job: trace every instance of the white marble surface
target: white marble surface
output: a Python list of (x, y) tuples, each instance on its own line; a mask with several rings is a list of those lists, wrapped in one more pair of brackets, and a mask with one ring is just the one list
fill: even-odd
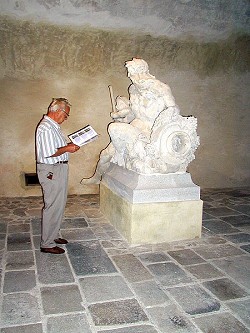
[(98, 183), (111, 162), (127, 169), (143, 174), (157, 174), (180, 173), (186, 172), (187, 167), (191, 161), (195, 159), (194, 153), (200, 144), (199, 136), (197, 134), (197, 119), (192, 116), (181, 116), (179, 108), (172, 93), (171, 89), (167, 84), (160, 81), (150, 74), (147, 62), (139, 58), (135, 58), (126, 62), (127, 74), (132, 83), (129, 87), (129, 99), (122, 96), (116, 96), (116, 104), (112, 93), (112, 89), (109, 90), (113, 108), (111, 115), (113, 122), (109, 124), (108, 131), (111, 141), (109, 145), (101, 153), (94, 176), (88, 180), (83, 180), (83, 183)]
[(200, 187), (194, 184), (189, 173), (180, 173), (161, 175), (163, 174), (157, 174), (145, 175), (136, 173), (111, 163), (110, 167), (103, 177), (102, 183), (118, 195), (132, 203), (168, 202), (177, 201), (200, 200)]

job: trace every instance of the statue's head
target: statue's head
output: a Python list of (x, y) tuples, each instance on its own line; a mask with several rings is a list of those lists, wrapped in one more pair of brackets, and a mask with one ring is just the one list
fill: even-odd
[(147, 62), (142, 59), (136, 58), (131, 59), (133, 60), (127, 61), (125, 63), (125, 67), (127, 68), (128, 72), (128, 77), (131, 77), (136, 76), (142, 74), (149, 74), (149, 71)]

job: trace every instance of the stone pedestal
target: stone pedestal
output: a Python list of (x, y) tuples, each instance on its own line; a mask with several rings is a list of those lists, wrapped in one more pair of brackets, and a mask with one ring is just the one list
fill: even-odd
[(201, 236), (202, 218), (202, 207), (203, 203), (200, 199), (200, 188), (193, 183), (189, 173), (176, 174), (159, 174), (141, 175), (111, 163), (110, 169), (104, 175), (100, 185), (100, 209), (104, 215), (127, 240), (132, 245), (152, 243), (152, 244), (197, 238)]

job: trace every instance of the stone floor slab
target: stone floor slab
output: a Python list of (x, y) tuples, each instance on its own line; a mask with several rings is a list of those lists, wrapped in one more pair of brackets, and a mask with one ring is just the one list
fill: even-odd
[(7, 294), (3, 296), (2, 311), (2, 326), (19, 325), (25, 324), (36, 323), (40, 321), (40, 315), (37, 298), (27, 293), (16, 293), (14, 294)]
[(203, 289), (198, 285), (193, 285), (189, 286), (171, 288), (167, 289), (168, 291), (182, 308), (185, 312), (191, 315), (196, 315), (216, 311), (220, 309), (220, 303)]
[(207, 220), (203, 221), (203, 227), (204, 227), (213, 232), (216, 233), (220, 234), (233, 233), (239, 232), (240, 230), (234, 227), (233, 227), (229, 224), (220, 220)]
[(122, 255), (119, 255), (112, 258), (122, 273), (129, 282), (138, 282), (146, 280), (152, 279), (152, 275), (149, 272), (135, 256), (131, 254), (126, 254)]
[(30, 224), (28, 223), (19, 224), (21, 223), (17, 224), (12, 224), (8, 226), (8, 231), (9, 235), (11, 233), (17, 233), (30, 232)]
[(5, 241), (6, 237), (6, 233), (0, 233), (0, 240)]
[(217, 267), (222, 270), (229, 275), (229, 276), (242, 285), (246, 288), (250, 289), (250, 258), (247, 254), (242, 256), (232, 257), (223, 259), (215, 260), (213, 260), (213, 264)]
[(73, 314), (60, 316), (52, 317), (48, 318), (47, 327), (47, 333), (90, 333), (92, 332), (87, 319), (86, 315), (82, 313), (78, 314)]
[(243, 252), (237, 248), (229, 244), (223, 244), (221, 245), (215, 245), (212, 247), (205, 247), (207, 246), (202, 247), (198, 247), (194, 248), (194, 251), (198, 254), (205, 259), (213, 259), (241, 255), (243, 254)]
[(122, 255), (124, 254), (128, 254), (129, 251), (125, 249), (113, 248), (111, 249), (106, 249), (107, 254), (112, 258), (114, 256)]
[(162, 252), (156, 252), (152, 253), (143, 253), (139, 255), (138, 256), (139, 259), (145, 264), (160, 262), (163, 262), (172, 261), (172, 258), (166, 254)]
[(149, 325), (142, 325), (138, 326), (132, 326), (121, 328), (114, 329), (102, 331), (98, 331), (97, 333), (158, 333), (154, 327)]
[(34, 204), (34, 202), (30, 204), (32, 205), (26, 210), (26, 213), (28, 216), (40, 218), (41, 220), (42, 210), (43, 205), (42, 201), (40, 203)]
[(3, 251), (5, 249), (6, 245), (4, 244), (6, 244), (5, 239), (1, 239), (3, 240), (0, 240), (0, 251)]
[(235, 234), (225, 235), (224, 237), (228, 240), (232, 242), (237, 244), (238, 243), (250, 243), (250, 234), (242, 233), (239, 233)]
[(227, 216), (240, 215), (239, 211), (235, 210), (236, 209), (231, 209), (227, 207), (218, 207), (214, 208), (206, 209), (205, 212), (213, 216), (218, 217)]
[(227, 242), (222, 236), (214, 236), (214, 233), (209, 231), (210, 230), (205, 229), (206, 231), (207, 232), (203, 232), (202, 238), (198, 239), (195, 240), (196, 246), (207, 245), (216, 245), (228, 243)]
[(203, 210), (202, 219), (203, 221), (208, 220), (214, 219), (214, 216), (211, 215), (205, 212), (206, 209), (211, 208), (211, 206), (208, 206), (203, 204)]
[(250, 234), (250, 225), (242, 227), (238, 228), (243, 232)]
[(250, 299), (244, 299), (240, 300), (236, 300), (232, 302), (227, 302), (226, 305), (234, 312), (235, 312), (238, 317), (250, 328)]
[(3, 292), (6, 293), (10, 293), (22, 291), (27, 291), (33, 289), (36, 285), (36, 280), (35, 271), (31, 270), (26, 270), (24, 271), (10, 271), (5, 273), (4, 283), (3, 288)]
[(248, 215), (250, 215), (250, 210), (249, 203), (247, 204), (242, 204), (236, 205), (235, 204), (234, 209), (241, 213)]
[(135, 293), (139, 299), (146, 307), (148, 306), (161, 305), (159, 304), (169, 303), (170, 301), (169, 297), (166, 295), (156, 282), (151, 280), (152, 281), (147, 281), (136, 283), (131, 284), (132, 287)]
[(88, 218), (102, 218), (103, 216), (100, 211), (99, 209), (85, 209), (84, 211)]
[(250, 244), (246, 244), (248, 245), (244, 245), (240, 247), (240, 248), (249, 253), (250, 253)]
[(35, 266), (33, 251), (17, 251), (13, 252), (7, 252), (6, 261), (6, 267), (5, 265), (6, 270), (19, 270), (31, 268)]
[(116, 248), (116, 245), (110, 240), (103, 240), (105, 241), (101, 241), (101, 246), (102, 244), (103, 248), (108, 249), (112, 248), (110, 249)]
[(219, 314), (214, 314), (212, 315), (194, 319), (195, 322), (198, 327), (205, 333), (249, 333), (249, 331), (245, 326), (229, 313), (217, 313)]
[(83, 311), (84, 309), (82, 303), (82, 299), (78, 287), (75, 285), (62, 285), (64, 286), (44, 287), (41, 288), (41, 294), (44, 312), (46, 314), (69, 313), (67, 312)]
[(159, 328), (162, 333), (197, 333), (199, 332), (195, 326), (191, 323), (187, 316), (178, 309), (176, 305), (172, 304), (162, 307), (157, 307), (147, 308), (147, 312), (151, 317), (154, 324)]
[(126, 283), (124, 279), (120, 276), (94, 276), (90, 277), (80, 278), (79, 281), (85, 297), (88, 303), (103, 302), (101, 301), (115, 300), (125, 298), (132, 298), (133, 294)]
[(43, 333), (43, 331), (42, 324), (32, 324), (30, 325), (26, 325), (10, 327), (2, 328), (0, 332), (3, 333)]
[(67, 240), (71, 241), (82, 240), (80, 241), (89, 240), (95, 240), (96, 238), (95, 234), (89, 229), (88, 228), (84, 228), (82, 229), (62, 229), (61, 232), (62, 237), (67, 239)]
[(222, 301), (231, 300), (231, 299), (240, 298), (247, 296), (248, 296), (248, 294), (245, 290), (238, 286), (238, 285), (227, 278), (221, 278), (223, 279), (218, 279), (211, 281), (204, 282), (202, 285), (215, 295), (218, 298)]
[(250, 216), (246, 215), (240, 215), (236, 216), (220, 217), (222, 218), (220, 219), (228, 223), (237, 228), (241, 227), (248, 226), (250, 225)]
[(17, 207), (19, 208), (13, 209), (13, 214), (19, 217), (21, 216), (22, 217), (26, 217), (26, 215), (25, 211), (26, 211), (24, 207), (19, 207), (21, 206)]
[(182, 265), (189, 265), (201, 263), (205, 262), (205, 260), (195, 253), (193, 250), (189, 249), (185, 249), (185, 250), (172, 251), (168, 251), (168, 254), (172, 257), (178, 262)]
[(43, 284), (50, 284), (67, 283), (74, 282), (74, 278), (68, 261), (65, 254), (60, 255), (56, 255), (44, 253), (41, 253), (40, 251), (36, 251), (36, 257), (37, 271), (39, 282)]
[(92, 316), (94, 322), (96, 326), (102, 326), (123, 324), (134, 323), (143, 321), (147, 321), (148, 319), (145, 313), (139, 304), (136, 299), (130, 299), (128, 300), (124, 300), (112, 302), (107, 302), (95, 304), (89, 306), (89, 310)]
[(94, 241), (92, 242), (70, 243), (67, 246), (68, 254), (72, 265), (76, 274), (79, 275), (104, 274), (118, 272), (108, 256), (101, 246), (99, 242)]
[(40, 235), (41, 233), (41, 218), (32, 218), (31, 221), (32, 234), (35, 235)]
[(6, 234), (7, 230), (7, 223), (2, 223), (1, 221), (0, 226), (0, 233), (2, 233)]
[(209, 263), (204, 263), (200, 264), (187, 266), (184, 268), (187, 270), (198, 279), (207, 279), (218, 278), (223, 276), (223, 273), (217, 269), (212, 265)]
[(193, 281), (191, 277), (182, 269), (177, 265), (176, 264), (171, 262), (166, 262), (168, 263), (161, 263), (151, 264), (147, 266), (148, 268), (156, 277), (159, 282), (165, 286), (172, 286), (184, 283), (188, 283)]
[(75, 229), (84, 228), (88, 227), (88, 224), (85, 218), (83, 217), (80, 217), (76, 218), (70, 218), (72, 219), (66, 218), (64, 219), (62, 225), (61, 224), (61, 229)]
[(41, 240), (41, 235), (37, 236), (39, 235), (35, 235), (34, 237), (33, 235), (33, 241), (34, 247), (36, 250), (40, 250)]
[(30, 234), (28, 233), (12, 233), (14, 234), (10, 234), (7, 239), (7, 250), (10, 251), (31, 250), (32, 249), (31, 247), (31, 243)]

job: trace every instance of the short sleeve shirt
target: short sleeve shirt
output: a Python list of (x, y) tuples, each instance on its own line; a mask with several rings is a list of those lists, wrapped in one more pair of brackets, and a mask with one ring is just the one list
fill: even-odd
[(57, 149), (67, 145), (66, 139), (61, 131), (59, 124), (49, 117), (46, 114), (38, 126), (36, 132), (36, 159), (38, 163), (50, 164), (54, 164), (60, 161), (68, 161), (69, 153), (64, 153), (60, 156), (52, 157), (51, 156), (56, 153)]

